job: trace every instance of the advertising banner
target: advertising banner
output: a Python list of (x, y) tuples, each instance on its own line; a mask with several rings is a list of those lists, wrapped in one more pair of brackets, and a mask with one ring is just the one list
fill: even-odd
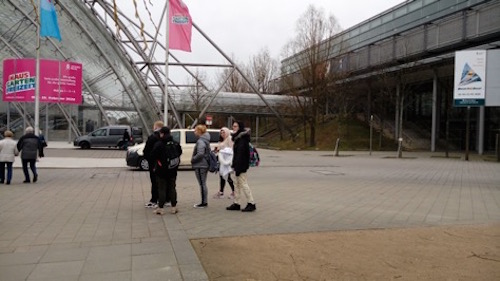
[[(48, 60), (40, 59), (40, 102), (56, 103), (82, 104), (82, 66), (80, 63), (64, 61)], [(35, 102), (36, 68), (36, 59), (6, 59), (3, 63), (3, 92), (2, 101), (31, 102)]]
[(460, 51), (455, 53), (454, 97), (454, 106), (458, 107), (463, 106), (480, 106), (485, 105), (486, 66), (486, 50), (472, 50), (470, 51)]

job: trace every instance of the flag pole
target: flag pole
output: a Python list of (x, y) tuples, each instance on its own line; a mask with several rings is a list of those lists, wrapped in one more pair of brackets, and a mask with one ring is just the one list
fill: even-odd
[(35, 118), (34, 131), (35, 135), (39, 136), (39, 109), (40, 83), (39, 78), (40, 80), (40, 24), (39, 12), (40, 8), (40, 1), (38, 1), (38, 7), (36, 11), (35, 11), (38, 19), (37, 24), (37, 34), (36, 39), (37, 37), (36, 52), (36, 58), (35, 81), (35, 106), (34, 110)]
[(168, 72), (169, 50), (169, 1), (171, 0), (166, 0), (165, 19), (166, 17), (166, 41), (165, 68), (165, 72), (164, 93), (164, 122), (165, 126), (168, 126)]

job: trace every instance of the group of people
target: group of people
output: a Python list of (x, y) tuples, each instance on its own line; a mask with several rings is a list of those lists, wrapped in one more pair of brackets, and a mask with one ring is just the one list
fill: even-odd
[[(227, 181), (233, 190), (233, 204), (227, 207), (226, 210), (240, 210), (244, 212), (252, 212), (256, 210), (256, 205), (250, 188), (247, 179), (247, 172), (249, 168), (249, 151), (250, 135), (248, 130), (246, 130), (242, 122), (236, 121), (232, 124), (233, 135), (228, 128), (223, 127), (220, 132), (220, 140), (216, 149), (218, 153), (219, 165), (220, 187), (219, 191), (215, 197), (223, 199), (225, 182)], [(198, 182), (200, 187), (201, 203), (193, 205), (196, 208), (206, 208), (208, 204), (207, 198), (208, 190), (206, 182), (208, 173), (209, 163), (207, 160), (210, 152), (210, 137), (205, 125), (200, 124), (195, 127), (195, 134), (198, 138), (193, 151), (193, 155), (191, 161)], [(246, 207), (241, 210), (241, 194), (245, 196), (247, 203)], [(233, 172), (237, 180), (235, 185), (231, 178)]]
[[(234, 121), (232, 127), (233, 134), (226, 126), (220, 130), (220, 139), (216, 151), (218, 155), (219, 165), (220, 187), (219, 191), (213, 198), (224, 198), (224, 189), (227, 181), (233, 192), (229, 195), (233, 202), (226, 210), (235, 211), (252, 212), (256, 210), (256, 205), (247, 180), (247, 172), (249, 168), (249, 151), (250, 135), (242, 122)], [(144, 157), (148, 160), (151, 185), (151, 198), (144, 206), (148, 208), (153, 208), (156, 214), (163, 215), (165, 205), (170, 204), (172, 214), (178, 213), (177, 204), (176, 180), (177, 174), (177, 167), (165, 170), (158, 170), (158, 164), (165, 155), (164, 150), (167, 144), (174, 142), (182, 154), (181, 146), (173, 140), (168, 127), (164, 127), (162, 121), (156, 121), (153, 126), (154, 132), (147, 139), (144, 150)], [(200, 189), (201, 202), (192, 207), (201, 209), (208, 207), (208, 194), (207, 179), (209, 171), (210, 137), (205, 124), (198, 124), (193, 131), (197, 139), (191, 158), (191, 164)], [(242, 195), (245, 197), (247, 204), (245, 208), (241, 209)], [(235, 181), (232, 180), (231, 175), (235, 175)]]
[[(31, 183), (30, 174), (29, 175), (28, 164), (33, 176), (33, 182), (37, 182), (38, 178), (36, 163), (38, 157), (44, 157), (44, 153), (43, 149), (47, 146), (45, 139), (42, 134), (38, 136), (34, 134), (34, 130), (33, 127), (27, 127), (24, 134), (17, 142), (13, 139), (14, 135), (12, 131), (8, 130), (4, 131), (4, 139), (0, 140), (0, 183), (11, 184), (13, 173), (13, 164), (15, 160), (15, 157), (21, 154), (22, 167), (25, 179), (22, 183)], [(7, 168), (7, 174), (5, 174), (5, 168)]]

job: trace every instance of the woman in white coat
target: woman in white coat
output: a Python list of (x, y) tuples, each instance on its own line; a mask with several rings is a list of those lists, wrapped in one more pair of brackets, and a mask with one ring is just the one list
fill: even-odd
[(218, 152), (219, 167), (220, 183), (220, 187), (219, 191), (214, 196), (214, 198), (224, 198), (224, 190), (226, 182), (227, 181), (231, 188), (232, 192), (227, 198), (234, 199), (234, 184), (231, 178), (230, 174), (233, 170), (231, 167), (233, 155), (233, 143), (231, 139), (230, 130), (226, 127), (222, 127), (220, 131), (220, 140), (217, 148)]
[[(17, 142), (12, 139), (13, 135), (14, 134), (8, 130), (4, 132), (5, 139), (0, 140), (0, 183), (4, 183), (6, 179), (6, 184), (8, 185), (11, 183), (13, 170), (12, 166), (16, 156), (20, 153), (17, 148)], [(7, 167), (7, 178), (5, 178), (5, 167)]]

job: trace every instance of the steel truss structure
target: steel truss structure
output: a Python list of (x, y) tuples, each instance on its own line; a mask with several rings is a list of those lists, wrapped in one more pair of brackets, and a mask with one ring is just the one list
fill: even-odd
[[(51, 38), (43, 38), (40, 48), (41, 58), (75, 61), (83, 63), (83, 104), (78, 106), (55, 104), (47, 105), (45, 115), (56, 109), (61, 112), (75, 135), (80, 135), (85, 119), (93, 118), (108, 124), (112, 122), (111, 118), (118, 119), (124, 117), (135, 120), (136, 125), (142, 126), (149, 135), (152, 122), (163, 119), (162, 103), (165, 91), (165, 73), (164, 69), (166, 53), (165, 45), (161, 41), (163, 15), (158, 23), (152, 21), (154, 28), (144, 29), (142, 19), (132, 18), (109, 0), (58, 0), (55, 4), (63, 40), (59, 42)], [(39, 1), (23, 0), (0, 0), (0, 59), (35, 57), (38, 19), (34, 3)], [(234, 72), (239, 72), (272, 114), (282, 121), (281, 116), (252, 84), (241, 70), (197, 25), (193, 24), (194, 29), (218, 51), (228, 64), (183, 63), (175, 54), (169, 52), (169, 66), (180, 66), (206, 90), (212, 93), (212, 98), (199, 115), (204, 115), (222, 88), (223, 84), (215, 90), (211, 89), (196, 77), (190, 67), (229, 67)], [(9, 121), (10, 127), (30, 124), (34, 113), (29, 104), (11, 103), (14, 108), (22, 117), (18, 120)], [(175, 99), (168, 98), (169, 113), (172, 117), (173, 125), (182, 128), (183, 124), (176, 120), (182, 120)], [(183, 87), (169, 78), (168, 87)], [(162, 14), (167, 13), (165, 0)], [(12, 105), (8, 105), (5, 113), (10, 111)], [(74, 111), (79, 113), (73, 116)]]

